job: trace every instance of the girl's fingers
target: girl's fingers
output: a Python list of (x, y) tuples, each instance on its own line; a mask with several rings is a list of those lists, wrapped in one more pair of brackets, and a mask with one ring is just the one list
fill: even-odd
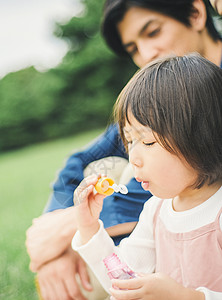
[(142, 282), (141, 278), (133, 278), (135, 279), (121, 280), (113, 279), (112, 282), (112, 287), (115, 288), (127, 290), (131, 290), (131, 289), (133, 290), (138, 289), (142, 287)]
[(74, 204), (77, 205), (78, 205), (85, 202), (88, 198), (89, 194), (93, 192), (94, 186), (95, 185), (89, 185), (91, 186), (87, 186), (86, 188), (79, 191), (78, 190), (74, 197)]
[(118, 289), (110, 288), (110, 292), (112, 296), (115, 299), (120, 300), (118, 299), (125, 300), (136, 300), (141, 299), (142, 296), (145, 296), (141, 293), (141, 289), (131, 290), (122, 290)]
[(92, 175), (87, 177), (86, 177), (79, 185), (76, 189), (74, 193), (74, 204), (76, 205), (81, 203), (85, 201), (88, 196), (93, 190), (94, 186), (98, 180), (98, 176), (94, 175)]
[(112, 282), (112, 287), (110, 290), (111, 295), (117, 299), (127, 299), (132, 300), (141, 299), (143, 291), (142, 286), (143, 288), (143, 281), (144, 281), (143, 277), (139, 277), (141, 278), (136, 278), (125, 280), (119, 280), (113, 279)]
[(90, 185), (95, 185), (98, 180), (98, 176), (94, 174), (95, 175), (91, 175), (83, 179), (79, 185), (77, 189), (81, 192), (83, 190), (89, 186)]

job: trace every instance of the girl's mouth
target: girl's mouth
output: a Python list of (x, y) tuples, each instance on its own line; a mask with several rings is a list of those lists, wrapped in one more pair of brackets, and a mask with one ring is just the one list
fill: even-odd
[(147, 181), (142, 181), (141, 184), (142, 188), (146, 191), (147, 190), (149, 190), (149, 182)]
[(134, 178), (139, 182), (140, 182), (143, 189), (145, 190), (149, 190), (149, 181), (144, 181), (140, 178), (138, 177)]

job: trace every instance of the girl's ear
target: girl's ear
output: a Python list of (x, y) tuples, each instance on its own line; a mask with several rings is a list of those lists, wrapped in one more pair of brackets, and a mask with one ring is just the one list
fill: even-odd
[(194, 0), (193, 3), (193, 11), (191, 16), (190, 17), (190, 23), (193, 29), (194, 29), (200, 32), (204, 30), (206, 28), (206, 24), (207, 16), (206, 8), (205, 4), (203, 0)]

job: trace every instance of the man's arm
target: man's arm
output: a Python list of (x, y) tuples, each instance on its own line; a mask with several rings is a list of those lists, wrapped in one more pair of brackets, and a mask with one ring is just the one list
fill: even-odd
[(71, 242), (72, 237), (76, 231), (75, 221), (74, 216), (74, 207), (68, 207), (70, 208), (56, 210), (52, 212), (44, 214), (37, 218), (33, 219), (33, 223), (31, 227), (27, 230), (26, 235), (26, 243), (27, 251), (31, 259), (30, 264), (30, 268), (32, 272), (37, 272), (40, 267), (47, 262), (61, 255), (69, 246)]

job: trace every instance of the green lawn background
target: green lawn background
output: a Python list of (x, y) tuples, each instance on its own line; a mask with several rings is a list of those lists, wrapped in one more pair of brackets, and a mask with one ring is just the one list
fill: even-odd
[(6, 153), (0, 155), (0, 299), (9, 300), (37, 300), (34, 284), (34, 275), (28, 270), (29, 260), (25, 247), (25, 234), (26, 230), (31, 224), (33, 218), (40, 215), (50, 193), (50, 184), (55, 178), (56, 171), (64, 165), (65, 161), (73, 150), (77, 151), (101, 133), (103, 130), (96, 130), (68, 138), (40, 144), (32, 146), (19, 150)]

